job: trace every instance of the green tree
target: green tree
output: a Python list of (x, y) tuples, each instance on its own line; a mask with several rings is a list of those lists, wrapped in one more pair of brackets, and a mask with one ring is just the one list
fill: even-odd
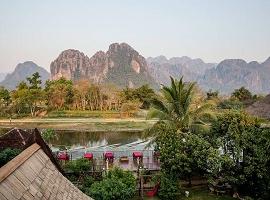
[(128, 101), (139, 101), (141, 104), (140, 108), (145, 109), (149, 109), (151, 104), (151, 101), (157, 97), (157, 96), (152, 88), (150, 88), (148, 84), (146, 84), (134, 89), (130, 88), (126, 88), (122, 90), (121, 94), (122, 98), (122, 100), (124, 103)]
[(206, 115), (213, 117), (215, 117), (211, 111), (211, 106), (213, 105), (207, 103), (203, 104), (196, 104), (194, 100), (195, 100), (194, 91), (195, 83), (186, 83), (183, 81), (183, 77), (179, 80), (173, 79), (171, 76), (171, 84), (169, 87), (163, 86), (161, 90), (162, 95), (162, 99), (153, 99), (152, 104), (153, 109), (150, 111), (149, 116), (151, 118), (157, 117), (157, 118), (170, 124), (170, 126), (175, 126), (178, 132), (188, 132), (192, 130), (194, 131), (200, 129), (204, 129), (208, 128), (208, 124), (204, 120)]
[(242, 102), (249, 101), (247, 100), (252, 100), (253, 97), (251, 92), (247, 89), (244, 87), (242, 87), (238, 89), (235, 89), (231, 96), (233, 98), (235, 98)]
[(182, 191), (181, 191), (180, 187), (180, 183), (178, 179), (172, 176), (168, 176), (168, 175), (162, 173), (160, 179), (160, 188), (158, 192), (158, 196), (163, 200), (174, 200), (181, 196)]
[(86, 193), (90, 196), (96, 200), (125, 200), (130, 199), (135, 196), (136, 188), (136, 182), (135, 178), (132, 173), (132, 172), (121, 170), (123, 169), (117, 168), (113, 168), (115, 169), (110, 170), (103, 180), (102, 181), (93, 183), (91, 186), (88, 190), (86, 188)]
[(43, 99), (43, 92), (41, 88), (41, 83), (40, 76), (38, 72), (37, 72), (32, 75), (32, 76), (27, 78), (28, 84), (27, 83), (23, 81), (17, 86), (17, 90), (13, 93), (13, 97), (15, 102), (18, 106), (18, 107), (22, 107), (27, 106), (29, 109), (32, 117), (36, 115), (35, 114), (38, 104), (40, 104)]
[(72, 81), (64, 79), (63, 77), (57, 80), (49, 81), (46, 82), (44, 92), (45, 90), (46, 102), (49, 107), (49, 108), (58, 109), (64, 109), (64, 108), (72, 105), (74, 96), (73, 84)]
[(3, 104), (4, 106), (8, 106), (11, 102), (11, 98), (10, 94), (8, 90), (1, 86), (0, 87), (0, 101), (1, 105)]
[(57, 137), (56, 133), (55, 133), (54, 129), (48, 128), (50, 129), (44, 129), (46, 130), (42, 131), (41, 135), (44, 140), (48, 143), (50, 142)]
[(208, 100), (218, 98), (219, 92), (218, 91), (214, 91), (210, 90), (205, 94), (207, 95), (207, 99), (210, 99)]
[(200, 135), (189, 133), (178, 134), (174, 128), (169, 128), (164, 122), (160, 122), (155, 125), (158, 133), (158, 137), (156, 139), (156, 147), (160, 154), (161, 169), (164, 174), (174, 177), (178, 179), (184, 179), (188, 181), (190, 186), (192, 176), (196, 174), (200, 174), (201, 176), (208, 175), (209, 172), (218, 170), (219, 166), (218, 158), (219, 154), (218, 150), (212, 147), (210, 143)]
[(41, 84), (42, 82), (40, 78), (41, 78), (41, 77), (38, 72), (35, 72), (31, 77), (27, 77), (27, 82), (28, 80), (30, 87), (29, 85), (29, 89), (41, 89)]
[(218, 120), (213, 123), (210, 134), (207, 139), (208, 141), (221, 150), (220, 160), (221, 164), (220, 170), (212, 174), (212, 176), (221, 178), (224, 183), (228, 183), (233, 186), (234, 190), (243, 194), (252, 196), (257, 199), (261, 198), (264, 199), (268, 199), (270, 194), (269, 186), (270, 186), (270, 171), (269, 165), (270, 161), (269, 157), (270, 143), (270, 129), (261, 128), (259, 123), (256, 118), (249, 116), (246, 113), (231, 111), (218, 116)]

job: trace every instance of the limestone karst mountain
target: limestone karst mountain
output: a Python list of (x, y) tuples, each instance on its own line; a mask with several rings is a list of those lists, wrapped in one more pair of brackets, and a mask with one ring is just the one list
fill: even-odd
[(173, 57), (169, 59), (168, 59), (164, 56), (160, 56), (156, 57), (151, 57), (147, 58), (148, 66), (150, 73), (155, 79), (158, 82), (164, 84), (168, 84), (170, 80), (169, 76), (180, 78), (179, 77), (183, 76), (186, 81), (195, 81), (197, 80), (199, 76), (203, 75), (206, 70), (212, 68), (217, 64), (213, 63), (206, 63), (202, 60), (198, 58), (199, 59), (192, 59), (186, 56), (178, 57)]
[(231, 93), (235, 88), (239, 88), (243, 86), (255, 93), (270, 93), (270, 58), (269, 58), (261, 64), (256, 61), (253, 61), (248, 63), (241, 59), (227, 59), (221, 62), (214, 68), (206, 70), (205, 74), (198, 78), (198, 84), (205, 90), (213, 89), (214, 90), (218, 90), (226, 94)]
[(109, 49), (106, 53), (102, 51), (98, 51), (96, 54), (89, 58), (88, 56), (81, 52), (77, 50), (69, 49), (64, 51), (59, 55), (57, 59), (52, 62), (50, 67), (51, 71), (51, 77), (53, 80), (58, 79), (62, 77), (75, 81), (81, 79), (86, 79), (91, 81), (95, 83), (112, 83), (118, 86), (123, 87), (132, 87), (139, 86), (143, 84), (148, 84), (153, 87), (157, 87), (157, 85), (153, 78), (149, 75), (146, 59), (142, 56), (135, 50), (126, 43), (114, 43), (109, 46)]

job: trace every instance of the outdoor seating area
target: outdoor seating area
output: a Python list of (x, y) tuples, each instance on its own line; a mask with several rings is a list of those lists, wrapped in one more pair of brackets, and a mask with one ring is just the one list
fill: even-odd
[[(156, 154), (154, 151), (148, 150), (143, 150), (141, 151), (124, 151), (126, 152), (118, 151), (104, 151), (106, 152), (93, 151), (89, 152), (89, 151), (82, 152), (80, 155), (78, 152), (66, 151), (62, 151), (57, 153), (57, 157), (59, 161), (66, 162), (70, 160), (75, 160), (80, 158), (84, 158), (93, 161), (95, 167), (93, 168), (97, 171), (101, 169), (106, 169), (115, 166), (119, 167), (123, 169), (133, 171), (137, 171), (139, 166), (149, 170), (159, 170), (160, 166), (159, 163), (159, 159), (157, 159)], [(107, 160), (109, 165), (107, 165)]]

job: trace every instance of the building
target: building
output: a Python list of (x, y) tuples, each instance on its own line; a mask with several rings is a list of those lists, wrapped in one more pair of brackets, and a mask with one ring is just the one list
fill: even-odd
[(22, 152), (10, 161), (0, 168), (0, 200), (27, 200), (40, 199), (63, 200), (91, 200), (91, 198), (86, 195), (75, 186), (63, 175), (63, 171), (54, 157), (50, 149), (43, 140), (38, 130), (36, 129), (30, 132), (27, 132), (20, 129), (13, 129), (0, 137), (0, 147), (1, 149), (9, 147), (12, 148), (18, 148), (22, 150)]

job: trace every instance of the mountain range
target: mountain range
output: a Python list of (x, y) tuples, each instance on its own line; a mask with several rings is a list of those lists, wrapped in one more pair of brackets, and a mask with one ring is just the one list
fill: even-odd
[(0, 86), (4, 86), (6, 88), (11, 90), (16, 88), (17, 85), (22, 81), (26, 81), (26, 78), (32, 75), (33, 73), (38, 72), (41, 76), (42, 81), (43, 85), (45, 84), (46, 80), (48, 80), (50, 77), (50, 73), (48, 72), (43, 68), (31, 61), (27, 61), (23, 63), (19, 63), (15, 68), (15, 70), (11, 73), (7, 74), (5, 78), (0, 82)]
[(120, 87), (137, 87), (143, 84), (147, 84), (156, 89), (160, 88), (159, 84), (169, 84), (169, 76), (177, 78), (184, 76), (185, 81), (196, 81), (203, 90), (207, 91), (211, 89), (219, 91), (224, 94), (229, 94), (235, 89), (243, 86), (255, 93), (270, 93), (270, 57), (262, 63), (256, 61), (248, 62), (241, 59), (226, 59), (218, 63), (206, 63), (200, 58), (193, 59), (186, 56), (178, 57), (174, 57), (169, 59), (163, 56), (145, 58), (130, 46), (125, 43), (114, 43), (109, 46), (107, 52), (99, 51), (90, 57), (86, 55), (78, 50), (70, 49), (62, 51), (57, 58), (51, 62), (50, 69), (51, 74), (34, 63), (29, 61), (17, 65), (14, 72), (7, 75), (5, 79), (0, 84), (10, 89), (14, 89), (17, 84), (28, 76), (37, 71), (41, 74), (44, 83), (49, 77), (54, 80), (64, 77), (70, 80), (77, 81), (81, 79), (87, 79), (95, 83), (107, 83), (114, 84)]
[(3, 79), (4, 81), (5, 76), (6, 78), (6, 73), (1, 73), (0, 71), (0, 83)]
[(199, 59), (192, 59), (186, 56), (180, 57), (175, 57), (168, 59), (164, 56), (159, 56), (157, 57), (151, 57), (147, 58), (148, 68), (148, 69), (150, 73), (158, 83), (167, 85), (169, 83), (170, 79), (169, 77), (171, 76), (175, 78), (179, 78), (180, 76), (184, 76), (185, 81), (196, 81), (203, 74), (204, 74), (207, 69), (211, 69), (217, 65), (214, 63), (204, 63), (204, 61), (198, 58)]

